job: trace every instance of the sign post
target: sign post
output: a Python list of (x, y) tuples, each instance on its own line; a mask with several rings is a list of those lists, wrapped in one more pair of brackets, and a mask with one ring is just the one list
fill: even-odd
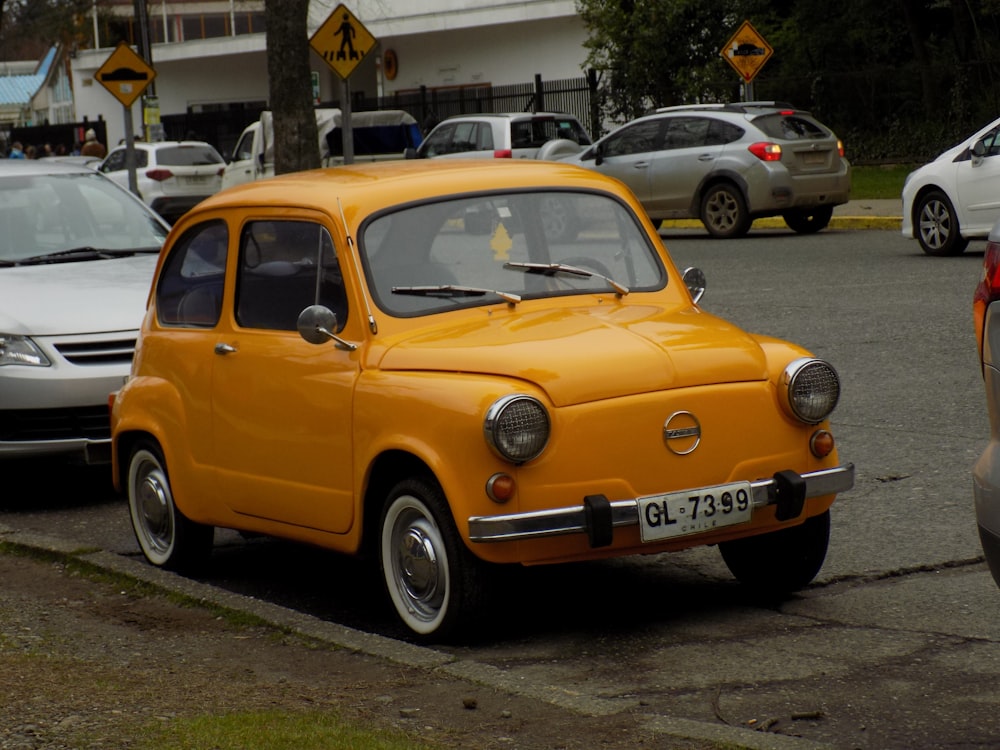
[(351, 126), (351, 104), (348, 78), (368, 54), (376, 46), (377, 41), (358, 19), (341, 3), (331, 13), (310, 39), (310, 45), (315, 52), (320, 55), (341, 79), (341, 118), (344, 164), (350, 164), (354, 162), (353, 132)]
[(754, 100), (752, 81), (773, 53), (773, 48), (766, 42), (749, 21), (745, 20), (719, 53), (740, 75), (743, 81), (743, 96), (745, 102)]
[(156, 75), (152, 67), (127, 44), (122, 41), (97, 71), (96, 78), (123, 106), (126, 141), (126, 164), (128, 169), (130, 190), (138, 196), (135, 163), (135, 156), (131, 105), (139, 98)]

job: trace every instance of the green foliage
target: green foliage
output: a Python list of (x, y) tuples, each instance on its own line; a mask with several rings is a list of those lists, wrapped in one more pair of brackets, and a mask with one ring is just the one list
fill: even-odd
[(854, 166), (852, 170), (851, 183), (851, 200), (900, 199), (905, 177), (919, 165), (913, 164), (893, 164), (889, 165)]

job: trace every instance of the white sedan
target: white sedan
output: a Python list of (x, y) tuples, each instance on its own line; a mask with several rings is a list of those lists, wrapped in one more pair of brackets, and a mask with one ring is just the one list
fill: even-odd
[(908, 238), (916, 238), (926, 254), (941, 256), (962, 254), (971, 239), (985, 239), (1000, 216), (1000, 118), (909, 174), (905, 182), (902, 193), (903, 212), (901, 233)]

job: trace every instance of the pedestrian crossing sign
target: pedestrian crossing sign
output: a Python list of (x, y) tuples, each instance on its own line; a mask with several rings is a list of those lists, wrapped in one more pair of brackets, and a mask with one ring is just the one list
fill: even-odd
[(355, 69), (374, 48), (378, 42), (358, 19), (344, 5), (340, 4), (310, 38), (310, 45), (339, 76), (346, 80)]

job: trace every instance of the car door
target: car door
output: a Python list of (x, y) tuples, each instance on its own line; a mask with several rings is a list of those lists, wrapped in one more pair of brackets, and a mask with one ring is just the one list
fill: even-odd
[(970, 232), (985, 235), (1000, 217), (1000, 130), (994, 130), (982, 138), (982, 155), (970, 157), (956, 163), (956, 184), (958, 204), (955, 208), (959, 212), (963, 233)]
[(299, 311), (318, 301), (337, 313), (339, 330), (360, 328), (360, 322), (352, 320), (337, 252), (328, 229), (316, 219), (284, 219), (276, 221), (261, 219), (247, 221), (241, 228), (233, 299), (226, 306), (232, 328), (216, 339), (212, 389), (214, 453), (220, 494), (235, 512), (283, 524), (345, 534), (354, 522), (352, 460), (352, 400), (359, 369), (359, 354), (339, 348), (331, 341), (320, 345), (307, 343), (295, 329)]
[(581, 162), (586, 166), (590, 166), (605, 174), (616, 178), (625, 183), (645, 206), (650, 199), (649, 171), (654, 151), (662, 140), (661, 132), (662, 124), (661, 119), (646, 119), (624, 126), (610, 135), (597, 147), (600, 155), (600, 165), (596, 160)]
[(688, 216), (695, 195), (706, 176), (712, 171), (725, 146), (710, 140), (709, 135), (712, 120), (706, 117), (685, 115), (665, 118), (663, 137), (659, 150), (652, 156), (649, 168), (649, 196), (644, 204), (651, 215), (661, 218)]

